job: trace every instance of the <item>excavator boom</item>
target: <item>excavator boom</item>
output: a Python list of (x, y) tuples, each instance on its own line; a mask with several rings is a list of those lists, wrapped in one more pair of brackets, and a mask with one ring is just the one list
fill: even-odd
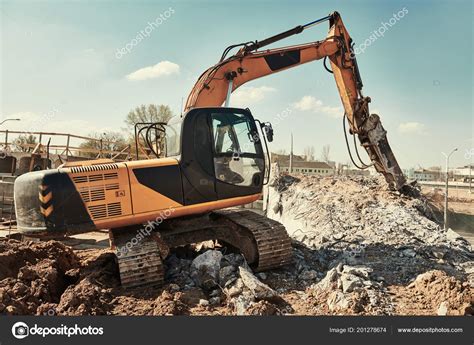
[[(349, 126), (349, 133), (358, 137), (360, 143), (368, 154), (376, 170), (384, 175), (389, 185), (399, 190), (405, 185), (406, 181), (388, 142), (385, 131), (378, 115), (369, 113), (370, 98), (363, 96), (362, 89), (363, 84), (360, 75), (355, 54), (352, 49), (353, 42), (341, 19), (339, 13), (334, 13), (305, 25), (299, 26), (261, 41), (251, 42), (231, 46), (225, 50), (220, 62), (206, 70), (199, 78), (188, 97), (184, 111), (197, 107), (221, 106), (225, 101), (227, 105), (231, 93), (246, 82), (313, 61), (327, 58), (330, 60), (331, 70), (326, 67), (334, 76), (344, 109), (344, 126), (347, 120)], [(329, 20), (330, 28), (326, 39), (299, 45), (273, 49), (259, 50), (260, 48), (301, 32), (310, 27), (321, 23)], [(353, 162), (355, 166), (364, 169), (370, 166), (362, 161), (355, 146), (358, 163), (352, 156), (345, 131), (347, 145)], [(243, 46), (235, 55), (225, 59), (226, 54), (233, 48)]]

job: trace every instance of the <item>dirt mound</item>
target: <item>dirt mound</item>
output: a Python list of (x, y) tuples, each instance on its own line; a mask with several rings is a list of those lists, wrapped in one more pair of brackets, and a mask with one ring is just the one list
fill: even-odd
[(114, 286), (118, 286), (117, 271), (113, 254), (106, 251), (79, 251), (79, 256), (70, 248), (56, 241), (40, 242), (19, 242), (14, 240), (0, 241), (0, 267), (2, 275), (0, 281), (0, 313), (6, 314), (87, 315), (96, 315), (107, 314), (109, 310), (108, 302), (113, 299), (110, 292)]
[(13, 240), (1, 240), (0, 245), (0, 313), (9, 314), (35, 314), (43, 312), (45, 308), (39, 308), (42, 304), (57, 303), (66, 287), (75, 280), (73, 270), (79, 267), (79, 260), (72, 250), (57, 242), (51, 241), (43, 243), (28, 242), (24, 243)]
[(188, 314), (188, 306), (181, 301), (182, 293), (173, 294), (165, 290), (159, 297), (155, 300), (154, 305), (153, 315), (181, 315)]
[(56, 241), (42, 242), (21, 242), (13, 240), (0, 240), (0, 280), (8, 277), (12, 277), (16, 276), (21, 268), (30, 265), (34, 265), (45, 259), (54, 260), (55, 264), (60, 271), (65, 272), (70, 269), (78, 266), (79, 262), (73, 250)]
[(474, 296), (473, 291), (467, 282), (461, 282), (441, 271), (434, 270), (419, 275), (412, 283), (405, 287), (393, 287), (392, 292), (397, 295), (401, 296), (397, 304), (397, 313), (413, 313), (431, 315), (474, 315)]

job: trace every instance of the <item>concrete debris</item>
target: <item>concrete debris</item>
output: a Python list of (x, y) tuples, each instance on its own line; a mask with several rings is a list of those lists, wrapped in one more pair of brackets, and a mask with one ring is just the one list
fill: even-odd
[(315, 288), (319, 288), (323, 290), (327, 290), (332, 288), (337, 281), (339, 277), (338, 269), (334, 268), (330, 270), (329, 270), (326, 275), (315, 287)]
[(235, 267), (230, 265), (228, 266), (222, 267), (219, 272), (219, 281), (221, 286), (225, 286), (227, 282), (228, 282), (233, 279), (235, 279), (236, 274), (236, 270), (237, 271)]
[(448, 313), (448, 308), (449, 310), (448, 303), (446, 302), (442, 302), (439, 306), (437, 312), (438, 315), (441, 316), (446, 316)]
[(239, 280), (236, 280), (235, 284), (230, 287), (226, 289), (227, 295), (230, 297), (234, 297), (240, 295), (243, 291), (243, 284), (241, 279), (237, 279)]
[(342, 274), (340, 280), (341, 278), (341, 283), (342, 291), (345, 292), (351, 292), (358, 288), (360, 288), (364, 286), (364, 281), (359, 277), (355, 275), (351, 274)]
[(210, 305), (215, 306), (220, 304), (221, 302), (221, 298), (217, 296), (215, 297), (213, 297), (209, 299), (209, 301)]
[(251, 272), (247, 269), (243, 267), (239, 267), (239, 273), (243, 283), (246, 288), (248, 288), (256, 300), (272, 300), (277, 296), (276, 292), (267, 285), (263, 283)]
[(207, 306), (209, 305), (209, 301), (205, 299), (200, 299), (198, 304), (202, 306)]
[[(408, 196), (389, 190), (381, 177), (332, 177), (279, 175), (273, 178), (267, 195), (269, 211), (278, 202), (280, 212), (267, 211), (267, 216), (282, 223), (293, 238), (304, 245), (307, 249), (295, 248), (295, 259), (300, 281), (305, 279), (305, 269), (326, 272), (321, 280), (308, 286), (305, 297), (315, 301), (315, 305), (307, 308), (307, 313), (314, 314), (333, 312), (339, 313), (345, 308), (347, 313), (380, 314), (406, 313), (436, 315), (441, 301), (436, 305), (426, 303), (417, 311), (405, 309), (405, 299), (391, 294), (413, 294), (406, 291), (410, 283), (421, 273), (436, 270), (445, 274), (445, 278), (437, 280), (435, 285), (445, 284), (446, 279), (468, 287), (461, 294), (472, 293), (474, 277), (474, 254), (469, 243), (453, 230), (443, 230), (431, 205), (419, 192)], [(455, 298), (455, 313), (468, 313), (473, 304), (464, 295), (460, 300), (448, 295), (446, 302), (450, 309)], [(298, 254), (300, 249), (303, 253), (309, 250), (315, 254), (310, 257)]]
[(349, 308), (350, 304), (350, 302), (342, 292), (338, 291), (333, 291), (329, 296), (327, 303), (328, 306), (330, 311), (334, 311), (345, 310)]
[(191, 268), (191, 276), (197, 286), (199, 286), (207, 290), (209, 290), (218, 285), (220, 276), (220, 263), (223, 257), (222, 253), (216, 250), (210, 250), (198, 256), (192, 261)]
[(312, 281), (318, 277), (318, 273), (314, 270), (304, 270), (303, 272), (298, 275), (299, 279), (303, 280)]
[(237, 297), (233, 299), (233, 303), (235, 310), (235, 314), (239, 316), (246, 315), (247, 310), (252, 304), (254, 300), (254, 298), (251, 293), (247, 291), (247, 292), (241, 294)]

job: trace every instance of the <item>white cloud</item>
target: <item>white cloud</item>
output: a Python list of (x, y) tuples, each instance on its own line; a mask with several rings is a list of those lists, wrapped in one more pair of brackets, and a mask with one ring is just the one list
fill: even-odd
[(399, 124), (398, 131), (401, 133), (407, 134), (412, 133), (421, 134), (425, 134), (425, 125), (421, 123), (417, 122), (404, 122)]
[(246, 107), (252, 104), (257, 103), (263, 100), (267, 95), (276, 91), (276, 89), (271, 87), (265, 86), (259, 87), (242, 87), (238, 89), (232, 94), (231, 98), (231, 102), (230, 102), (232, 106), (239, 106)]
[(155, 65), (142, 68), (138, 70), (127, 75), (126, 77), (128, 80), (137, 81), (158, 78), (175, 74), (179, 74), (180, 70), (180, 66), (179, 65), (169, 61), (161, 61)]
[(342, 107), (335, 107), (324, 105), (322, 101), (315, 98), (315, 97), (306, 95), (302, 97), (299, 101), (293, 104), (294, 108), (303, 111), (308, 111), (318, 113), (322, 113), (331, 117), (338, 118), (342, 117), (344, 113)]

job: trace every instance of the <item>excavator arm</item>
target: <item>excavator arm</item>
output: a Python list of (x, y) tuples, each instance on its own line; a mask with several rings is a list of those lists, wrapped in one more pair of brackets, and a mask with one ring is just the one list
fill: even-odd
[[(227, 48), (219, 62), (205, 71), (199, 78), (188, 97), (185, 108), (185, 112), (196, 107), (207, 107), (227, 105), (232, 92), (246, 82), (316, 60), (329, 58), (331, 70), (325, 66), (334, 76), (344, 109), (344, 129), (347, 120), (349, 126), (349, 133), (354, 136), (354, 144), (356, 135), (369, 156), (375, 169), (384, 175), (388, 184), (399, 191), (405, 185), (406, 181), (387, 140), (385, 131), (378, 115), (369, 113), (370, 97), (363, 97), (362, 90), (363, 85), (360, 75), (355, 54), (352, 49), (352, 40), (343, 23), (339, 13), (335, 12), (328, 16), (284, 32), (261, 41), (243, 43), (239, 45), (234, 45)], [(259, 50), (260, 48), (301, 32), (324, 21), (329, 21), (330, 27), (329, 32), (325, 40), (275, 49)], [(370, 167), (362, 161), (355, 145), (355, 150), (358, 163), (352, 155), (346, 131), (346, 143), (354, 165), (360, 168), (366, 168)], [(240, 46), (240, 50), (233, 56), (226, 58), (226, 54), (232, 49)]]

